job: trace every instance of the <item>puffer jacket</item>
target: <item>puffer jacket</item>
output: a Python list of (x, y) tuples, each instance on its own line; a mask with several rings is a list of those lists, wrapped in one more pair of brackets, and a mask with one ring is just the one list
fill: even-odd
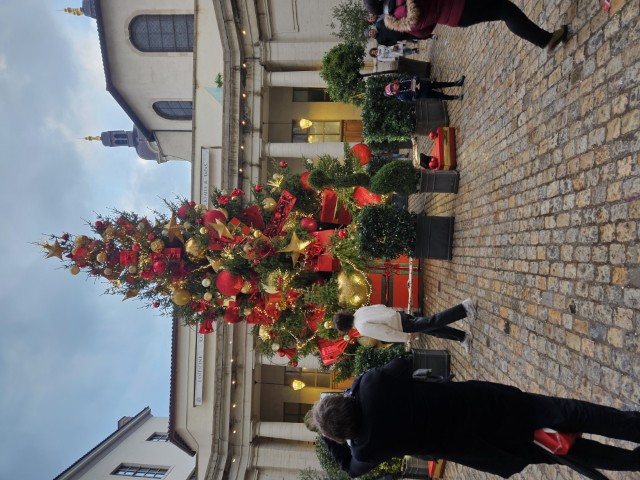
[(464, 9), (465, 4), (465, 0), (397, 0), (395, 9), (392, 14), (385, 15), (384, 20), (386, 27), (390, 29), (403, 32), (407, 32), (418, 38), (428, 38), (432, 33), (436, 25), (445, 25), (454, 27), (458, 25)]

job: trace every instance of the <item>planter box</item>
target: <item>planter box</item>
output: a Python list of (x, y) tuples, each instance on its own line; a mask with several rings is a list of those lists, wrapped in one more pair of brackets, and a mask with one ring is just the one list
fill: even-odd
[(449, 193), (458, 193), (459, 177), (459, 173), (454, 170), (450, 171), (440, 170), (439, 171), (422, 169), (420, 181), (420, 192)]
[(414, 258), (452, 260), (452, 255), (454, 224), (454, 217), (450, 217), (419, 215), (417, 219), (417, 237)]
[(449, 121), (444, 101), (438, 99), (426, 98), (419, 98), (416, 103), (416, 122), (415, 133), (419, 135), (427, 135), (441, 127), (445, 127), (449, 125)]

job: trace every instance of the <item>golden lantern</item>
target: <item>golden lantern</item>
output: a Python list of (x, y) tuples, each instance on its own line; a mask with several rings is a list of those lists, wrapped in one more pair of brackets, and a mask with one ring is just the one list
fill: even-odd
[(293, 380), (291, 386), (294, 391), (298, 391), (304, 388), (305, 388), (306, 384), (300, 380), (296, 380)]
[(307, 119), (303, 118), (299, 121), (299, 124), (300, 128), (305, 129), (306, 129), (310, 128), (313, 124), (313, 122)]

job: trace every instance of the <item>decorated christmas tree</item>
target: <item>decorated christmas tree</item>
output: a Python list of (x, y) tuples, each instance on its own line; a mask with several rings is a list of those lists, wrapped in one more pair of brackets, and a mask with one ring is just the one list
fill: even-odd
[(365, 146), (357, 146), (341, 160), (325, 156), (308, 165), (308, 170), (301, 175), (292, 173), (284, 160), (275, 166), (276, 171), (265, 185), (254, 185), (252, 202), (239, 188), (229, 192), (214, 191), (209, 206), (183, 200), (167, 202), (168, 212), (151, 219), (134, 213), (115, 211), (109, 216), (100, 216), (89, 225), (93, 235), (54, 235), (41, 244), (49, 257), (59, 257), (71, 274), (84, 273), (107, 280), (107, 292), (127, 299), (138, 298), (147, 306), (178, 317), (204, 334), (214, 333), (218, 322), (255, 324), (259, 339), (258, 350), (263, 354), (286, 356), (294, 367), (301, 356), (318, 353), (326, 366), (337, 361), (358, 335), (355, 330), (343, 337), (333, 329), (331, 318), (337, 310), (358, 308), (369, 303), (372, 292), (371, 276), (367, 274), (368, 262), (375, 260), (363, 254), (369, 241), (358, 234), (357, 220), (362, 210), (381, 201), (381, 197), (368, 191), (369, 177), (364, 168), (371, 154)]

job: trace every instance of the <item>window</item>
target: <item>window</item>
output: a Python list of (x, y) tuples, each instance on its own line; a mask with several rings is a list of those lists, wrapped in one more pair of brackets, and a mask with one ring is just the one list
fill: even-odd
[(342, 121), (313, 121), (312, 125), (308, 128), (304, 129), (297, 124), (293, 125), (292, 139), (293, 143), (313, 143), (334, 142), (338, 142), (342, 141)]
[(122, 464), (111, 474), (117, 476), (133, 477), (144, 478), (150, 478), (161, 479), (165, 476), (169, 469), (157, 467), (151, 467), (135, 466)]
[(194, 15), (168, 15), (140, 15), (135, 17), (131, 22), (129, 28), (131, 41), (138, 50), (145, 52), (192, 52), (194, 40)]
[(166, 433), (157, 433), (157, 432), (153, 434), (147, 439), (147, 441), (158, 442), (168, 442), (168, 434)]
[(293, 423), (303, 423), (304, 421), (305, 414), (313, 408), (313, 404), (293, 403), (285, 402), (283, 405), (283, 421)]
[(171, 120), (192, 120), (192, 101), (158, 101), (153, 104), (154, 111), (161, 117)]
[(332, 102), (326, 90), (321, 88), (293, 88), (293, 102)]

